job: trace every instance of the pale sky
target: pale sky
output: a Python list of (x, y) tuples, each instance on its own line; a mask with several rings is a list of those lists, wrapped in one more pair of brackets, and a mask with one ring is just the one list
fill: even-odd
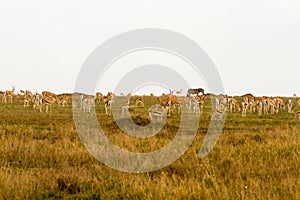
[[(274, 95), (290, 96), (294, 93), (300, 95), (300, 0), (253, 0), (249, 1), (231, 0), (224, 1), (220, 0), (201, 1), (163, 0), (91, 1), (67, 1), (13, 0), (0, 2), (0, 66), (1, 71), (0, 84), (0, 90), (10, 89), (11, 85), (15, 85), (17, 90), (28, 89), (35, 91), (47, 90), (59, 93), (74, 91), (74, 85), (79, 71), (83, 63), (92, 51), (105, 41), (116, 35), (124, 32), (142, 28), (157, 28), (168, 29), (183, 34), (199, 44), (204, 49), (216, 66), (222, 79), (225, 90), (229, 95), (251, 93), (258, 95)], [(193, 87), (204, 87), (201, 80), (199, 85), (192, 83)], [(108, 87), (101, 90), (111, 90)], [(171, 88), (178, 90), (182, 88)]]

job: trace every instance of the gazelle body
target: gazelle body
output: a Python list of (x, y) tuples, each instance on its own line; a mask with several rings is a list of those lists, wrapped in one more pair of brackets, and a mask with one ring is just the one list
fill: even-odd
[(195, 99), (196, 99), (195, 106), (198, 110), (196, 110), (196, 114), (197, 112), (200, 116), (203, 112), (204, 106), (204, 101), (205, 95), (201, 95), (203, 96), (196, 96)]
[(2, 101), (3, 103), (7, 103), (7, 97), (9, 98), (8, 102), (12, 104), (13, 102), (12, 98), (18, 96), (14, 93), (15, 91), (15, 86), (12, 86), (12, 90), (6, 90), (4, 93), (4, 97), (3, 95)]
[(103, 97), (104, 97), (102, 93), (100, 92), (96, 92), (95, 99), (96, 101), (100, 102)]
[[(274, 101), (276, 105), (276, 107), (282, 111), (283, 110), (285, 110), (285, 106), (284, 101), (280, 98), (276, 97), (278, 98), (274, 98)], [(277, 111), (278, 113), (278, 110)]]
[(297, 102), (297, 106), (299, 109), (300, 105), (300, 99), (298, 99)]
[(24, 100), (24, 108), (29, 106), (30, 100), (31, 102), (31, 97), (27, 96), (25, 96), (23, 102)]
[(165, 95), (167, 96), (162, 99), (159, 99), (161, 105), (168, 110), (168, 116), (170, 116), (171, 112), (174, 108), (177, 108), (177, 112), (180, 113), (181, 109), (181, 105), (178, 99), (175, 95), (169, 94), (170, 95)]
[(160, 109), (156, 107), (156, 108), (149, 110), (149, 117), (151, 121), (154, 120), (159, 120), (161, 123), (165, 117), (167, 113), (167, 109), (163, 107), (160, 108)]
[(246, 106), (247, 108), (246, 109), (250, 111), (248, 112), (253, 112), (253, 107), (255, 103), (255, 98), (252, 94), (248, 93), (249, 94), (246, 94), (242, 96), (244, 100), (245, 104), (246, 102)]
[(93, 97), (85, 95), (81, 95), (80, 98), (80, 105), (81, 111), (82, 109), (84, 113), (89, 112), (91, 112), (92, 107), (96, 106), (95, 105), (95, 99)]
[(122, 117), (128, 117), (129, 115), (129, 100), (123, 105), (122, 105), (121, 109), (122, 113)]
[(262, 101), (258, 101), (260, 102), (257, 102), (257, 108), (259, 117), (260, 116), (262, 115), (263, 106), (263, 102)]
[(232, 97), (230, 97), (230, 99), (229, 97), (227, 101), (228, 103), (229, 111), (232, 112), (234, 111), (235, 113), (236, 109), (239, 111), (240, 111), (240, 106), (238, 104), (237, 100)]
[(144, 102), (142, 98), (138, 97), (137, 99), (136, 97), (135, 104), (136, 106), (140, 107), (144, 107)]
[(33, 97), (33, 108), (36, 109), (40, 107), (41, 100), (43, 96), (37, 92), (36, 92), (34, 96)]
[(108, 116), (112, 115), (111, 114), (112, 103), (112, 99), (104, 98), (103, 100), (105, 108), (105, 114)]
[(48, 113), (48, 110), (51, 111), (51, 105), (57, 100), (54, 98), (50, 99), (46, 99), (44, 96), (40, 101), (40, 107), (39, 105), (40, 111), (41, 113), (42, 111), (43, 106), (46, 106), (46, 113)]
[(47, 91), (43, 91), (42, 93), (43, 97), (50, 97), (57, 98), (57, 95), (51, 92)]
[(300, 121), (300, 109), (295, 109), (297, 110), (293, 110), (293, 113), (296, 119), (297, 116)]
[(293, 102), (290, 98), (289, 101), (288, 99), (286, 103), (288, 108), (288, 113), (292, 113)]
[(246, 102), (242, 102), (242, 117), (246, 117), (247, 111), (247, 103)]
[(272, 115), (273, 113), (274, 115), (275, 111), (278, 112), (278, 103), (277, 105), (273, 98), (268, 97), (264, 96), (263, 99), (264, 110), (264, 114), (269, 114), (269, 110), (270, 110)]
[(58, 101), (59, 105), (61, 104), (64, 108), (67, 104), (69, 99), (69, 98), (70, 97), (65, 95), (62, 99), (59, 99), (59, 103)]

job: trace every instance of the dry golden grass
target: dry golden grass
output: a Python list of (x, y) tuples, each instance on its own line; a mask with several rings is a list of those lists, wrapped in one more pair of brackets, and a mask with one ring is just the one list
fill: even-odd
[[(101, 199), (242, 199), (300, 199), (300, 121), (296, 120), (293, 115), (284, 111), (278, 114), (259, 117), (255, 114), (250, 114), (245, 118), (241, 118), (241, 113), (227, 113), (224, 130), (213, 150), (203, 160), (197, 156), (207, 129), (210, 117), (210, 110), (206, 108), (201, 120), (197, 135), (192, 145), (182, 157), (170, 165), (160, 170), (141, 174), (134, 174), (122, 172), (112, 169), (100, 163), (88, 153), (78, 136), (74, 124), (70, 105), (66, 108), (54, 106), (51, 114), (40, 113), (30, 107), (24, 109), (21, 101), (12, 105), (0, 103), (0, 199), (55, 199), (60, 198)], [(165, 129), (155, 137), (147, 139), (137, 139), (122, 133), (117, 127), (112, 118), (105, 116), (103, 106), (97, 105), (97, 115), (100, 123), (107, 132), (107, 136), (116, 144), (129, 151), (146, 152), (161, 148), (171, 140), (178, 128), (178, 116), (174, 115), (169, 118)], [(145, 98), (145, 108), (137, 108), (130, 110), (134, 120), (140, 123), (147, 123), (145, 111), (149, 105)]]

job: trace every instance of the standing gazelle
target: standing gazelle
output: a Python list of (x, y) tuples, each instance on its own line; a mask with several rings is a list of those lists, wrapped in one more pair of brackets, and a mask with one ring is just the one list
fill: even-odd
[(288, 109), (288, 113), (292, 113), (293, 101), (290, 99), (289, 98), (286, 102)]
[(30, 100), (31, 102), (31, 97), (29, 96), (24, 96), (24, 101), (23, 99), (24, 103), (24, 108), (29, 106)]
[(17, 95), (13, 92), (15, 92), (15, 86), (12, 86), (12, 90), (6, 90), (4, 93), (4, 97), (3, 95), (2, 101), (3, 103), (7, 103), (7, 96), (8, 96), (10, 104), (11, 103), (13, 103), (12, 97), (16, 97)]
[(112, 103), (112, 99), (107, 98), (103, 98), (103, 100), (105, 108), (105, 112), (107, 116), (110, 116), (111, 114)]
[(40, 101), (40, 107), (39, 105), (40, 111), (41, 113), (42, 111), (42, 109), (45, 104), (46, 108), (46, 113), (48, 113), (48, 108), (51, 112), (51, 106), (56, 100), (55, 98), (49, 99), (45, 99), (45, 97), (43, 97)]
[(233, 112), (234, 111), (235, 113), (236, 109), (239, 111), (240, 111), (240, 107), (237, 101), (237, 100), (232, 97), (229, 97), (227, 101), (229, 109), (229, 112)]

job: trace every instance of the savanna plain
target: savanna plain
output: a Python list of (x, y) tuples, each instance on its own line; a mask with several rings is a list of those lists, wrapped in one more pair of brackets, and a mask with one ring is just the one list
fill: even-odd
[[(272, 114), (259, 116), (255, 113), (247, 113), (247, 117), (242, 117), (240, 112), (226, 113), (225, 125), (219, 139), (211, 152), (201, 160), (198, 155), (210, 122), (211, 114), (210, 99), (205, 99), (204, 111), (201, 116), (197, 133), (190, 148), (177, 160), (168, 166), (156, 171), (144, 173), (132, 173), (122, 172), (102, 164), (89, 153), (81, 141), (76, 130), (74, 123), (71, 102), (65, 107), (53, 105), (49, 113), (41, 113), (30, 106), (24, 109), (22, 98), (14, 99), (14, 104), (0, 104), (0, 199), (148, 199), (300, 199), (300, 121), (285, 110)], [(135, 138), (122, 132), (118, 127), (112, 116), (106, 116), (103, 103), (96, 103), (96, 112), (99, 123), (110, 140), (121, 148), (134, 152), (150, 152), (161, 148), (170, 142), (175, 135), (180, 125), (179, 115), (175, 112), (168, 117), (165, 126), (159, 133), (152, 137), (143, 139)], [(155, 99), (148, 96), (144, 97), (145, 108), (133, 107), (129, 109), (131, 117), (139, 125), (145, 125), (149, 123), (148, 110)]]

